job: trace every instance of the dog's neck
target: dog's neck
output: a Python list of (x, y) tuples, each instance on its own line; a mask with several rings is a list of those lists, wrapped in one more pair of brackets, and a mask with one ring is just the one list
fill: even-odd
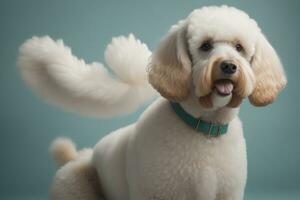
[(200, 118), (205, 121), (215, 123), (226, 124), (230, 122), (238, 113), (239, 112), (239, 108), (230, 108), (225, 106), (219, 105), (222, 104), (226, 105), (229, 101), (230, 101), (231, 97), (228, 98), (215, 96), (214, 95), (213, 104), (220, 104), (218, 105), (214, 105), (214, 108), (210, 109), (204, 109), (204, 108), (200, 106), (198, 98), (195, 95), (191, 94), (188, 99), (180, 103), (184, 110), (196, 118)]

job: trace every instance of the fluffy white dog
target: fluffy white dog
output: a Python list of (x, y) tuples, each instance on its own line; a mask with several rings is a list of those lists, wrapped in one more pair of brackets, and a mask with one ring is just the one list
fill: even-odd
[(120, 129), (104, 137), (94, 148), (76, 152), (73, 143), (66, 139), (58, 139), (51, 148), (56, 159), (62, 166), (55, 176), (50, 196), (54, 200), (100, 199), (115, 200), (187, 200), (191, 199), (202, 200), (242, 200), (247, 174), (246, 147), (241, 123), (237, 115), (242, 100), (248, 97), (251, 103), (256, 106), (264, 106), (274, 101), (287, 82), (278, 56), (261, 31), (254, 20), (242, 11), (231, 7), (206, 7), (193, 11), (188, 17), (172, 27), (152, 56), (149, 65), (148, 60), (151, 54), (146, 46), (132, 36), (117, 38), (108, 46), (105, 55), (106, 61), (116, 75), (115, 79), (111, 77), (102, 65), (96, 63), (88, 65), (74, 57), (69, 49), (60, 41), (55, 42), (48, 37), (30, 39), (20, 49), (19, 65), (25, 81), (40, 95), (50, 102), (69, 110), (92, 116), (112, 116), (131, 112), (156, 93), (147, 82), (147, 74), (150, 83), (164, 98), (157, 99), (142, 115), (135, 123)]

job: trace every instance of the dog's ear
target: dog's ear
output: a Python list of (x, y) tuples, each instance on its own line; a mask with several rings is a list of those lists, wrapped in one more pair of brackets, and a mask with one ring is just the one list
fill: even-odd
[(170, 31), (161, 42), (158, 48), (154, 53), (151, 61), (149, 67), (149, 81), (154, 88), (164, 97), (170, 100), (175, 101), (181, 101), (187, 98), (189, 91), (189, 87), (191, 75), (191, 61), (189, 57), (186, 32), (187, 32), (187, 25), (185, 22), (181, 22), (178, 26), (173, 27)]
[(256, 81), (254, 89), (252, 93), (249, 97), (251, 103), (256, 106), (264, 106), (269, 104), (273, 102), (276, 98), (279, 93), (285, 86), (287, 82), (283, 68), (281, 64), (280, 60), (275, 51), (266, 38), (263, 34), (259, 34), (259, 36), (256, 45), (255, 53), (252, 59), (252, 68), (256, 77)]

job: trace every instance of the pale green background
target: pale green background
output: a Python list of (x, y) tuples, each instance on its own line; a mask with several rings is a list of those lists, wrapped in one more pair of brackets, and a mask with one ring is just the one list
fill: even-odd
[[(55, 107), (49, 106), (33, 95), (24, 85), (20, 78), (15, 64), (18, 48), (25, 40), (35, 35), (49, 35), (54, 38), (63, 38), (66, 44), (72, 47), (74, 54), (89, 61), (102, 61), (104, 48), (112, 36), (133, 33), (153, 49), (170, 26), (186, 16), (194, 9), (204, 5), (225, 4), (235, 6), (246, 11), (258, 22), (281, 57), (287, 73), (289, 81), (288, 85), (275, 104), (265, 108), (254, 108), (247, 102), (243, 104), (240, 115), (244, 123), (245, 135), (247, 139), (249, 170), (246, 199), (299, 199), (300, 187), (300, 117), (299, 100), (300, 50), (299, 46), (300, 30), (300, 1), (258, 1), (181, 1), (177, 0), (161, 1), (82, 1), (8, 0), (0, 0), (0, 7), (0, 163), (0, 199), (46, 199), (48, 187), (55, 170), (54, 163), (48, 154), (49, 143), (58, 136), (62, 135), (70, 137), (77, 143), (79, 147), (92, 146), (103, 136), (113, 130), (135, 121), (144, 108), (131, 115), (107, 120), (86, 118), (63, 112)], [(262, 194), (273, 195), (263, 197)]]

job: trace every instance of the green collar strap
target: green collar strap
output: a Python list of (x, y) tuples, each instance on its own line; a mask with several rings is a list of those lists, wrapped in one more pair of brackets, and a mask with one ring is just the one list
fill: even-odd
[(181, 107), (179, 103), (171, 102), (170, 103), (174, 111), (180, 119), (184, 121), (184, 122), (195, 130), (195, 131), (203, 133), (203, 134), (211, 137), (215, 137), (226, 134), (226, 133), (228, 129), (228, 124), (215, 124), (210, 122), (206, 122), (198, 118), (193, 117), (193, 116), (188, 113)]

